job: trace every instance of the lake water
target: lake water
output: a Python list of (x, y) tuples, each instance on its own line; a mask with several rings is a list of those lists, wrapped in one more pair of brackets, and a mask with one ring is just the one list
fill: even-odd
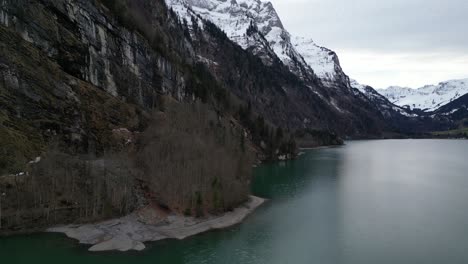
[(0, 263), (67, 263), (103, 264), (136, 263), (232, 263), (324, 264), (333, 263), (365, 264), (468, 263), (468, 141), (446, 140), (389, 140), (385, 141), (362, 141), (348, 142), (345, 147), (311, 150), (295, 161), (264, 165), (255, 169), (253, 191), (256, 195), (272, 199), (240, 225), (226, 230), (211, 232), (181, 241), (169, 240), (147, 244), (148, 249), (142, 252), (120, 253), (89, 253), (86, 246), (80, 246), (74, 241), (57, 234), (46, 234), (0, 238)]

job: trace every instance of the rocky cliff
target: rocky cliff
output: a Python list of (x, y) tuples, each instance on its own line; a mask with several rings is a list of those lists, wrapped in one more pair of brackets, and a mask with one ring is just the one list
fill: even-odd
[[(184, 19), (191, 22), (191, 16), (195, 15), (211, 21), (224, 31), (229, 38), (244, 49), (251, 49), (255, 55), (258, 55), (266, 64), (270, 64), (275, 60), (279, 59), (294, 73), (301, 78), (308, 79), (312, 71), (302, 57), (296, 50), (291, 42), (291, 36), (285, 29), (276, 11), (270, 2), (263, 2), (259, 0), (237, 1), (203, 0), (168, 0), (167, 3), (171, 7)], [(254, 34), (253, 29), (259, 32)]]

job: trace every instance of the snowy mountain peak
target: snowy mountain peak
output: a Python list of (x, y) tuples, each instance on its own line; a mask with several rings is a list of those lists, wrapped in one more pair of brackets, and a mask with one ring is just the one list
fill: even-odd
[(271, 31), (276, 28), (284, 30), (283, 26), (279, 17), (271, 3), (258, 0), (166, 0), (166, 3), (171, 7), (182, 17), (190, 20), (188, 16), (192, 14), (201, 16), (203, 18), (212, 22), (222, 29), (227, 35), (230, 38), (244, 48), (248, 48), (248, 42), (245, 41), (247, 30), (253, 22), (257, 27), (265, 36)]
[(366, 85), (364, 85), (353, 79), (350, 79), (350, 83), (352, 87), (358, 90), (363, 93), (366, 93), (366, 87), (369, 87)]
[[(189, 20), (187, 17), (191, 12), (214, 23), (226, 33), (229, 38), (238, 44), (243, 48), (252, 50), (254, 54), (259, 56), (267, 65), (278, 58), (295, 74), (303, 79), (313, 78), (315, 72), (322, 79), (328, 81), (341, 73), (341, 67), (336, 67), (339, 63), (335, 54), (329, 50), (318, 46), (312, 41), (302, 41), (296, 38), (292, 38), (288, 31), (284, 27), (279, 16), (271, 3), (258, 0), (166, 0), (167, 4), (173, 8), (179, 15)], [(248, 30), (252, 24), (257, 28), (261, 36), (248, 34)], [(307, 56), (307, 60), (303, 59)]]
[(343, 79), (346, 83), (347, 78), (342, 69), (340, 65), (338, 57), (335, 52), (329, 49), (320, 46), (316, 44), (313, 40), (301, 37), (294, 37), (293, 40), (293, 44), (297, 51), (303, 56), (305, 60), (319, 78), (326, 82), (334, 82), (338, 79)]
[[(330, 88), (343, 89), (350, 93), (349, 77), (343, 72), (337, 54), (329, 49), (320, 46), (310, 39), (298, 37), (292, 37), (284, 27), (279, 16), (271, 3), (258, 0), (166, 0), (167, 4), (173, 8), (179, 15), (189, 21), (191, 15), (196, 15), (212, 22), (225, 32), (228, 37), (244, 49), (248, 49), (254, 54), (261, 58), (264, 63), (268, 65), (279, 59), (288, 67), (290, 71), (302, 79), (308, 81), (318, 77), (325, 86)], [(258, 31), (252, 34), (249, 30), (253, 24)]]
[(379, 89), (377, 91), (389, 99), (394, 104), (412, 109), (420, 109), (428, 112), (433, 111), (442, 106), (447, 104), (468, 93), (468, 79), (463, 79), (459, 80), (453, 80), (442, 82), (436, 85), (429, 85), (416, 89), (407, 88), (407, 87), (392, 86), (386, 89)]
[(368, 85), (364, 85), (353, 79), (350, 80), (351, 87), (355, 89), (355, 93), (358, 97), (360, 92), (363, 95), (375, 105), (383, 115), (384, 117), (389, 118), (395, 117), (395, 114), (404, 116), (409, 117), (416, 117), (417, 115), (410, 110), (401, 107), (396, 105), (391, 102), (384, 96), (377, 92), (375, 89)]

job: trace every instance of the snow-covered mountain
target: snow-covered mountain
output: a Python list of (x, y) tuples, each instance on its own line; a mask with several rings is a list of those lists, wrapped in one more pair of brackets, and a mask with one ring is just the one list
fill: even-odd
[(394, 104), (412, 109), (420, 109), (427, 112), (434, 111), (447, 104), (468, 93), (468, 79), (462, 79), (460, 80), (452, 80), (440, 83), (436, 85), (427, 85), (418, 89), (414, 89), (403, 87), (393, 86), (386, 89), (378, 89), (377, 91), (389, 99)]
[(313, 40), (300, 37), (293, 37), (292, 40), (293, 44), (296, 49), (303, 57), (308, 65), (312, 68), (314, 72), (322, 81), (325, 85), (330, 86), (336, 86), (337, 83), (341, 85), (347, 85), (349, 81), (348, 76), (344, 73), (339, 61), (337, 54), (333, 51), (327, 48), (317, 45)]
[(376, 106), (383, 115), (387, 118), (394, 116), (395, 114), (399, 114), (408, 117), (416, 117), (417, 115), (410, 110), (401, 107), (391, 102), (384, 96), (377, 92), (375, 89), (368, 85), (361, 84), (355, 80), (351, 78), (350, 83), (352, 88), (356, 89), (355, 93), (357, 96), (359, 92), (362, 94)]
[(243, 48), (251, 50), (267, 64), (276, 59), (280, 59), (291, 71), (302, 79), (306, 80), (315, 74), (328, 87), (349, 87), (348, 79), (341, 69), (337, 55), (333, 51), (317, 45), (311, 40), (292, 36), (284, 27), (279, 16), (271, 3), (258, 0), (166, 0), (167, 4), (183, 18), (191, 24), (191, 16), (199, 16), (214, 23), (225, 32), (228, 37)]
[[(371, 133), (375, 135), (388, 128), (378, 109), (362, 94), (356, 95), (350, 85), (348, 76), (342, 71), (337, 55), (332, 51), (316, 44), (311, 40), (294, 37), (284, 28), (280, 18), (271, 3), (258, 0), (165, 0), (167, 4), (179, 17), (182, 24), (187, 24), (193, 43), (201, 42), (210, 49), (198, 49), (197, 57), (203, 62), (207, 62), (220, 80), (226, 83), (233, 83), (233, 78), (242, 79), (242, 86), (236, 87), (236, 95), (252, 102), (260, 108), (270, 101), (269, 106), (259, 110), (265, 112), (265, 116), (274, 116), (275, 119), (294, 120), (294, 114), (305, 112), (305, 116), (299, 118), (303, 127), (309, 126), (318, 129), (330, 130), (336, 127), (339, 132), (350, 130), (355, 134), (363, 135)], [(226, 56), (215, 55), (230, 47), (217, 40), (225, 38), (212, 24), (223, 31), (228, 38), (250, 54), (236, 52), (232, 49), (224, 51), (234, 56), (259, 57), (264, 64), (271, 67), (256, 70), (249, 67), (257, 63), (246, 61), (241, 65)], [(270, 106), (284, 100), (288, 100), (287, 109), (281, 113), (271, 113)], [(275, 81), (265, 87), (270, 91), (258, 94), (257, 89), (265, 89), (257, 86), (270, 82), (273, 78)], [(215, 37), (211, 34), (203, 34), (201, 28), (208, 32), (217, 32)], [(263, 75), (268, 76), (268, 82), (262, 81)], [(245, 75), (246, 69), (254, 76)], [(239, 77), (236, 73), (237, 68), (238, 73), (246, 76)], [(323, 124), (323, 120), (334, 125)], [(213, 67), (215, 63), (221, 67)], [(291, 73), (300, 78), (295, 78)]]
[(294, 73), (304, 79), (313, 72), (299, 53), (295, 49), (291, 43), (291, 36), (285, 29), (278, 15), (270, 2), (264, 2), (257, 0), (166, 0), (167, 4), (171, 7), (183, 18), (190, 22), (192, 15), (199, 16), (212, 22), (225, 32), (228, 37), (239, 45), (244, 49), (251, 49), (255, 55), (259, 55), (266, 64), (278, 58)]

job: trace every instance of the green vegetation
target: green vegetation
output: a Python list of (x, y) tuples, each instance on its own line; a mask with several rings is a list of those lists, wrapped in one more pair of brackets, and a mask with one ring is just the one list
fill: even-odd
[(304, 148), (312, 147), (336, 145), (343, 145), (343, 140), (335, 134), (331, 132), (327, 131), (317, 130), (306, 129), (304, 130), (300, 130), (296, 131), (295, 136), (297, 140), (299, 145)]
[(229, 93), (226, 89), (219, 85), (218, 81), (214, 77), (203, 63), (196, 63), (193, 68), (192, 75), (191, 73), (190, 77), (187, 82), (187, 89), (189, 93), (191, 93), (202, 100), (203, 103), (208, 103), (216, 105), (224, 112), (228, 110), (231, 104), (230, 100)]
[[(275, 129), (275, 127), (267, 123), (262, 116), (259, 116), (252, 113), (251, 107), (250, 103), (246, 106), (240, 106), (237, 115), (242, 125), (250, 131), (253, 143), (262, 148), (266, 155), (266, 159), (271, 160), (275, 160), (280, 155), (284, 155), (290, 158), (294, 157), (297, 153), (297, 146), (294, 137), (286, 134), (280, 126)], [(241, 147), (243, 144), (243, 138), (241, 138)]]

